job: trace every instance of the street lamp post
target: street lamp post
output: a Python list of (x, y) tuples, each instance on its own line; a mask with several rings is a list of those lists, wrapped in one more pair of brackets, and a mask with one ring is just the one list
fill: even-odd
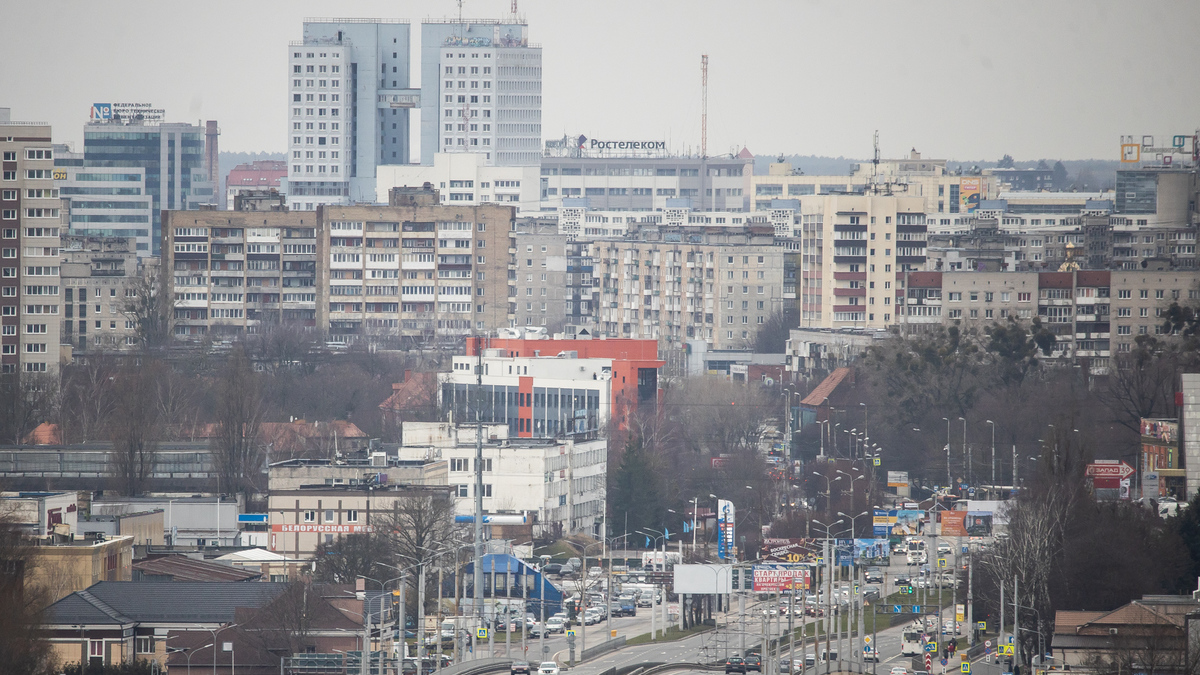
[(971, 485), (971, 458), (968, 451), (967, 440), (967, 422), (965, 417), (959, 417), (959, 421), (963, 421), (963, 442), (964, 466), (967, 484)]
[(950, 464), (951, 460), (950, 432), (951, 422), (947, 416), (942, 419), (947, 422), (946, 462), (947, 479), (946, 486), (947, 493), (948, 493), (953, 482), (952, 477)]
[(543, 555), (539, 557), (542, 561), (542, 565), (539, 570), (540, 584), (540, 594), (539, 599), (541, 620), (541, 624), (539, 628), (539, 636), (541, 644), (541, 656), (539, 662), (546, 660), (547, 648), (545, 642), (546, 630), (545, 603), (546, 605), (545, 590), (545, 569), (552, 556), (547, 555)]
[(991, 426), (992, 439), (991, 444), (991, 478), (992, 490), (995, 490), (996, 478), (996, 461), (995, 438), (995, 423), (991, 420), (986, 420), (986, 423)]
[(187, 660), (187, 673), (190, 675), (190, 659), (194, 654), (196, 652), (209, 647), (215, 647), (211, 643), (203, 646), (192, 648), (177, 648), (169, 649), (167, 653), (177, 653), (184, 652)]
[(827, 498), (827, 518), (832, 518), (832, 501), (831, 482), (833, 481), (840, 480), (840, 478), (835, 478), (831, 480), (828, 476), (822, 474), (814, 471), (813, 475), (817, 476), (826, 480), (827, 488), (825, 494)]
[(831, 672), (831, 665), (829, 661), (830, 639), (830, 632), (834, 624), (832, 614), (832, 582), (833, 560), (835, 552), (830, 545), (831, 536), (830, 531), (833, 527), (844, 522), (840, 519), (827, 525), (819, 521), (814, 520), (810, 521), (825, 531), (825, 535), (822, 552), (826, 564), (825, 577), (826, 603), (825, 618), (826, 618), (825, 643), (824, 649), (827, 675)]

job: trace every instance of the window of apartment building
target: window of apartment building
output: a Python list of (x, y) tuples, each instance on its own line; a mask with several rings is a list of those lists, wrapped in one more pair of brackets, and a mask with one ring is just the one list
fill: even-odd
[(1148, 290), (1144, 289), (1143, 289), (1139, 291), (1139, 298), (1142, 299), (1148, 299), (1149, 295), (1148, 294)]
[(1148, 316), (1148, 308), (1142, 307), (1143, 308), (1139, 308), (1139, 316), (1143, 318), (1149, 317)]
[(962, 292), (948, 292), (948, 300), (953, 302), (962, 301)]
[(1019, 292), (1017, 297), (1018, 302), (1031, 302), (1031, 292)]
[(450, 471), (464, 472), (469, 470), (469, 460), (466, 458), (451, 458), (450, 463)]
[(316, 512), (312, 510), (308, 510), (303, 513), (303, 521), (306, 523), (310, 523), (315, 522), (316, 518)]
[(460, 484), (455, 486), (455, 493), (457, 497), (469, 497), (469, 485), (465, 484)]
[(1125, 289), (1121, 290), (1118, 290), (1118, 299), (1131, 299), (1132, 293), (1130, 289)]
[(138, 654), (148, 654), (153, 653), (153, 644), (152, 637), (148, 636), (142, 637), (135, 637), (135, 652)]
[(1118, 308), (1117, 313), (1118, 317), (1131, 317), (1131, 308), (1125, 307), (1123, 308)]
[(492, 497), (492, 484), (482, 484), (482, 497)]
[(357, 509), (350, 509), (345, 512), (345, 521), (349, 523), (353, 523), (358, 522), (359, 517)]
[(969, 297), (970, 301), (975, 302), (977, 302), (979, 298), (978, 292), (974, 292), (974, 291), (969, 293)]
[[(482, 460), (483, 472), (492, 472), (492, 458), (486, 458)], [(485, 496), (491, 496), (490, 495)]]
[(324, 510), (324, 522), (333, 522), (335, 519), (335, 511), (331, 509)]

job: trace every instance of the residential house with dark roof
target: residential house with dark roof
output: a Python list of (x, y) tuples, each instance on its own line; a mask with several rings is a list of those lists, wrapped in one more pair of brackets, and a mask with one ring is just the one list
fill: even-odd
[(1187, 657), (1185, 653), (1187, 622), (1200, 619), (1200, 602), (1190, 596), (1149, 595), (1110, 611), (1056, 611), (1054, 630), (1049, 651), (1060, 663), (1074, 671), (1141, 672), (1165, 675), (1185, 672)]
[(283, 583), (203, 582), (154, 583), (123, 581), (102, 581), (82, 591), (75, 592), (50, 605), (44, 612), (44, 631), (60, 664), (87, 662), (109, 664), (136, 659), (157, 660), (161, 665), (166, 661), (169, 635), (172, 631), (201, 630), (207, 635), (234, 621), (238, 608), (263, 608), (289, 586)]

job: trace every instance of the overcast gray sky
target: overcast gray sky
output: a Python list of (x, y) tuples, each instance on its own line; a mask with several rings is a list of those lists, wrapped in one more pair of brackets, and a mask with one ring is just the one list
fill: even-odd
[[(1192, 134), (1200, 123), (1200, 2), (1190, 0), (898, 2), (767, 0), (519, 0), (533, 40), (543, 46), (543, 137), (554, 138), (566, 133), (606, 139), (669, 140), (676, 151), (700, 146), (700, 54), (709, 53), (709, 151), (716, 155), (745, 144), (752, 152), (870, 156), (872, 131), (879, 128), (884, 156), (896, 156), (914, 146), (926, 155), (952, 159), (1039, 158), (1118, 158), (1119, 134)], [(316, 16), (408, 18), (417, 42), (421, 18), (457, 16), (454, 0), (231, 2), (0, 0), (0, 107), (12, 107), (14, 119), (52, 122), (56, 140), (79, 142), (91, 102), (153, 102), (176, 121), (220, 120), (222, 150), (283, 151), (286, 143), (286, 44), (300, 38), (303, 18)], [(504, 18), (510, 0), (465, 0), (465, 17)]]

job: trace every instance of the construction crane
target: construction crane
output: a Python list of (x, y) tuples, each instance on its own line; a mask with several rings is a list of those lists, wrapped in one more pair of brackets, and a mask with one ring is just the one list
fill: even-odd
[(701, 158), (707, 158), (707, 110), (708, 88), (708, 54), (702, 55), (702, 109), (701, 132)]

